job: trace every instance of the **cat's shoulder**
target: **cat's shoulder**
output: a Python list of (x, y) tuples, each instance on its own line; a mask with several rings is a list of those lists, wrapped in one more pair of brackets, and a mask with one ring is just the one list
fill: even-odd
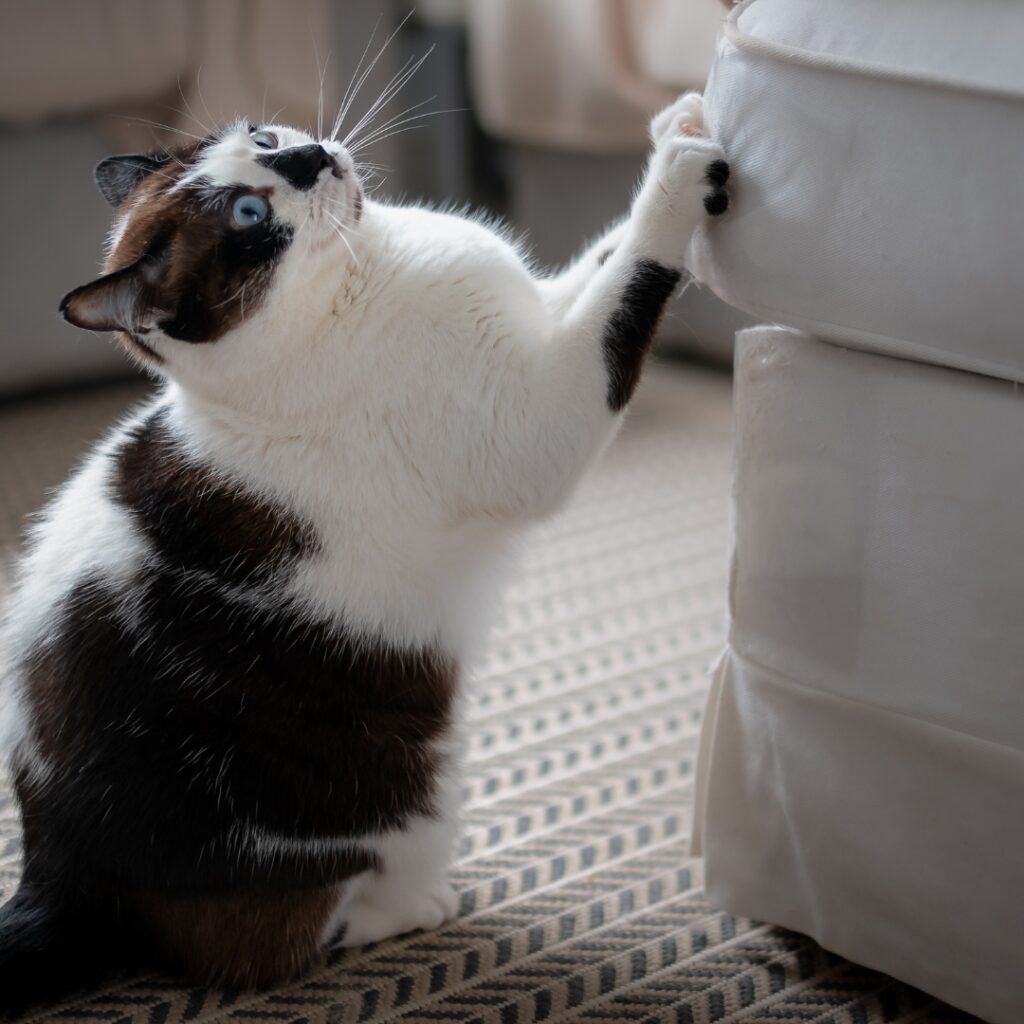
[(523, 235), (515, 231), (509, 223), (497, 215), (466, 205), (445, 203), (439, 204), (396, 205), (380, 204), (374, 211), (375, 218), (391, 244), (409, 252), (436, 256), (443, 251), (459, 259), (461, 263), (482, 259), (514, 263), (532, 267), (531, 257)]

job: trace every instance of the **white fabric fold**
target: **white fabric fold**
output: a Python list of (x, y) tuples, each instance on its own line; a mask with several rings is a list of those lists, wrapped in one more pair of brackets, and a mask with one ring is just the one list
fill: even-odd
[(803, 931), (837, 953), (905, 980), (998, 1024), (1024, 1021), (1024, 873), (1024, 398), (1012, 383), (840, 348), (787, 329), (755, 328), (738, 335), (736, 362), (734, 519), (729, 648), (718, 666), (703, 729), (697, 779), (697, 846), (706, 858), (710, 894), (729, 910)]

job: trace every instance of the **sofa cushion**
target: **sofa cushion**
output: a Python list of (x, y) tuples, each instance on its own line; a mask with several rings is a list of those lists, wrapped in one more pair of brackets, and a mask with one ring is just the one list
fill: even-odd
[(1017, 380), (1024, 380), (1024, 338), (1018, 299), (1024, 256), (1024, 77), (1019, 41), (1024, 37), (1024, 5), (997, 0), (860, 0), (856, 5), (808, 0), (746, 0), (727, 21), (706, 94), (709, 129), (723, 141), (733, 165), (734, 211), (697, 240), (697, 272), (727, 301), (766, 319), (805, 328), (824, 339)]

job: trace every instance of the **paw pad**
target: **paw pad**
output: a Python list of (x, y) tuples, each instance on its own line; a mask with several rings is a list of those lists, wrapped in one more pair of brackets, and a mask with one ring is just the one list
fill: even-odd
[(704, 178), (706, 182), (712, 186), (712, 190), (705, 195), (703, 202), (706, 212), (712, 216), (719, 216), (727, 211), (729, 204), (729, 197), (724, 187), (730, 176), (730, 169), (728, 163), (723, 160), (716, 160), (707, 165)]

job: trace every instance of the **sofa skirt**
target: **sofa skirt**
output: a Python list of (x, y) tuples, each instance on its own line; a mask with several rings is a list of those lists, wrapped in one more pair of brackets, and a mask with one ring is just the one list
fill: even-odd
[(790, 329), (758, 328), (740, 333), (737, 344), (736, 439), (729, 645), (717, 667), (703, 732), (698, 775), (697, 846), (706, 858), (709, 893), (725, 909), (808, 933), (828, 949), (914, 985), (998, 1024), (1024, 1021), (1024, 395), (1013, 383), (836, 347)]

